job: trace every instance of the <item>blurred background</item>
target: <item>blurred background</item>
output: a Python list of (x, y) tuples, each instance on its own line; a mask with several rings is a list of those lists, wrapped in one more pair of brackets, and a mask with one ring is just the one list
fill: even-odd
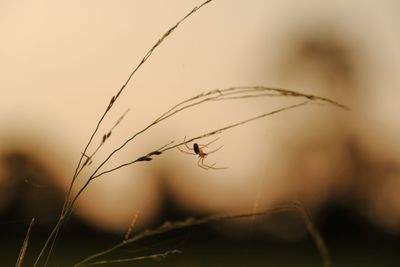
[[(400, 80), (400, 2), (392, 0), (305, 1), (239, 1), (215, 0), (186, 21), (160, 46), (127, 87), (102, 126), (89, 151), (93, 151), (121, 115), (129, 108), (128, 113), (78, 180), (81, 185), (111, 151), (178, 102), (203, 92), (241, 85), (262, 85), (288, 89), (327, 97), (349, 106), (352, 110), (346, 111), (327, 105), (309, 105), (274, 115), (222, 133), (206, 152), (223, 145), (222, 149), (208, 157), (205, 162), (228, 169), (205, 171), (197, 166), (197, 158), (174, 149), (150, 162), (141, 163), (113, 172), (93, 181), (78, 202), (74, 214), (63, 231), (54, 253), (53, 266), (68, 266), (86, 256), (121, 241), (131, 225), (134, 233), (174, 220), (225, 212), (256, 211), (297, 200), (303, 201), (330, 248), (335, 266), (398, 266), (400, 258), (400, 109), (398, 104)], [(57, 1), (1, 0), (0, 5), (0, 251), (2, 266), (14, 264), (31, 218), (36, 217), (27, 258), (34, 257), (58, 217), (76, 165), (94, 127), (110, 101), (151, 46), (175, 23), (201, 1), (139, 1)], [(320, 256), (300, 219), (295, 213), (288, 213), (213, 224), (173, 233), (126, 250), (127, 254), (148, 255), (153, 251), (177, 248), (184, 252), (160, 263), (152, 261), (140, 263), (146, 266), (320, 266)], [(107, 163), (104, 170), (135, 159), (172, 141), (178, 142), (227, 125), (301, 101), (297, 99), (263, 98), (209, 103), (178, 114), (140, 135)], [(212, 142), (213, 137), (200, 141), (204, 143)]]

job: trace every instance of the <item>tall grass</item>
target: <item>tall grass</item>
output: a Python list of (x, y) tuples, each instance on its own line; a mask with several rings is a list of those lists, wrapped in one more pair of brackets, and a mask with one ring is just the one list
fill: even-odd
[(321, 255), (324, 267), (331, 267), (332, 263), (329, 250), (323, 238), (311, 220), (309, 215), (304, 206), (300, 201), (296, 201), (289, 204), (277, 206), (269, 209), (258, 211), (238, 213), (213, 215), (201, 218), (190, 218), (183, 221), (167, 222), (157, 228), (141, 232), (124, 241), (117, 244), (105, 250), (101, 251), (86, 258), (74, 265), (74, 267), (93, 266), (93, 265), (117, 263), (147, 259), (159, 259), (172, 254), (180, 253), (180, 251), (175, 249), (166, 251), (161, 253), (130, 258), (123, 258), (111, 260), (97, 260), (102, 257), (126, 246), (134, 242), (157, 235), (190, 227), (226, 220), (243, 218), (284, 212), (297, 212), (300, 216), (314, 241), (317, 248)]
[[(133, 164), (151, 161), (158, 157), (163, 156), (168, 152), (185, 144), (207, 137), (216, 135), (275, 114), (304, 106), (310, 103), (326, 103), (346, 110), (347, 107), (335, 101), (319, 96), (307, 94), (291, 90), (261, 86), (236, 86), (228, 88), (211, 90), (194, 96), (173, 105), (156, 119), (133, 134), (103, 158), (96, 158), (98, 152), (112, 135), (113, 130), (119, 125), (128, 111), (124, 114), (120, 118), (108, 132), (99, 134), (99, 128), (108, 117), (109, 112), (113, 109), (135, 75), (153, 54), (156, 49), (184, 22), (214, 0), (208, 0), (194, 8), (175, 24), (166, 31), (148, 51), (139, 63), (130, 74), (120, 89), (111, 97), (90, 136), (82, 152), (71, 180), (59, 218), (53, 228), (35, 260), (34, 266), (47, 266), (55, 243), (56, 243), (61, 230), (73, 212), (78, 199), (94, 181), (103, 177), (104, 175)], [(239, 101), (245, 98), (284, 97), (299, 98), (299, 103), (264, 112), (263, 113), (232, 124), (228, 124), (220, 128), (177, 142), (173, 140), (167, 141), (164, 146), (158, 147), (139, 157), (110, 168), (105, 168), (106, 164), (111, 159), (129, 143), (133, 142), (137, 136), (144, 134), (151, 128), (181, 112), (188, 111), (193, 108), (208, 102), (221, 101)], [(148, 237), (162, 234), (166, 232), (212, 222), (231, 219), (285, 211), (300, 211), (306, 227), (315, 241), (323, 259), (324, 266), (329, 267), (331, 263), (329, 252), (320, 234), (313, 224), (301, 203), (289, 203), (291, 204), (276, 207), (272, 209), (255, 212), (246, 212), (234, 214), (215, 215), (197, 219), (190, 219), (167, 224), (155, 229), (142, 232), (127, 238), (119, 244), (108, 249), (87, 257), (73, 266), (82, 266), (106, 264), (147, 259), (159, 259), (180, 252), (176, 250), (168, 250), (163, 253), (136, 257), (123, 258), (112, 260), (100, 260), (101, 257), (126, 245)], [(16, 265), (21, 267), (27, 247), (32, 224), (31, 224)], [(94, 171), (87, 176), (82, 176), (83, 171), (87, 166), (96, 164)], [(96, 136), (103, 136), (100, 145), (94, 146), (93, 141)], [(84, 179), (84, 183), (78, 186), (77, 179)]]

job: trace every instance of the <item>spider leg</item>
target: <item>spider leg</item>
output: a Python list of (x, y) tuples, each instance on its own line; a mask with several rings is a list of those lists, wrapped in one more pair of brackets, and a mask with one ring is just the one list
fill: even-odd
[(184, 145), (188, 151), (186, 151), (180, 148), (180, 146), (177, 146), (178, 150), (183, 153), (191, 155), (196, 155), (196, 153), (189, 152), (194, 150), (188, 146), (186, 142), (186, 137), (185, 135), (183, 142), (184, 142), (183, 146)]
[(211, 166), (208, 165), (204, 163), (204, 158), (206, 157), (200, 157), (197, 163), (199, 167), (203, 168), (203, 169), (207, 170), (211, 168), (212, 168), (212, 166), (216, 165), (214, 164)]
[(201, 149), (202, 148), (207, 147), (211, 144), (218, 140), (220, 138), (217, 138), (208, 143), (204, 145), (204, 144), (199, 145)]
[(216, 170), (229, 169), (226, 167), (213, 167), (216, 165), (214, 164), (208, 167), (211, 169)]
[(213, 167), (217, 164), (215, 163), (211, 165), (209, 165), (205, 163), (204, 162), (205, 157), (202, 158), (200, 158), (198, 162), (198, 166), (206, 170), (212, 169), (215, 170), (224, 169), (228, 169), (225, 167)]
[(208, 152), (206, 153), (209, 154), (216, 152), (222, 148), (223, 146), (223, 145), (219, 147), (218, 148)]
[(193, 151), (193, 149), (189, 147), (187, 143), (186, 142), (186, 135), (184, 138), (184, 144), (187, 149), (191, 151)]
[(177, 145), (178, 150), (183, 153), (191, 155), (198, 155), (195, 153), (189, 152), (182, 149), (178, 146)]

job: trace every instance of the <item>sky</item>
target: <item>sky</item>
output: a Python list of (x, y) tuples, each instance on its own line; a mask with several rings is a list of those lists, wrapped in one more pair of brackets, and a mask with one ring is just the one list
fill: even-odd
[[(351, 203), (373, 222), (384, 227), (400, 230), (400, 203), (396, 196), (399, 192), (400, 132), (398, 97), (400, 59), (399, 4), (395, 1), (271, 1), (238, 1), (216, 0), (193, 15), (165, 40), (132, 79), (102, 125), (89, 151), (93, 151), (107, 132), (125, 112), (129, 111), (88, 167), (82, 173), (74, 192), (78, 191), (92, 171), (111, 151), (177, 103), (206, 91), (242, 85), (260, 85), (289, 89), (331, 98), (350, 107), (350, 112), (325, 104), (309, 105), (285, 112), (223, 132), (217, 141), (203, 150), (210, 151), (223, 145), (222, 149), (206, 158), (204, 162), (227, 168), (222, 170), (204, 170), (197, 165), (197, 156), (184, 154), (175, 149), (149, 163), (137, 164), (114, 172), (93, 181), (78, 201), (76, 213), (99, 228), (122, 232), (137, 213), (140, 225), (150, 222), (162, 207), (163, 196), (167, 191), (179, 205), (191, 212), (204, 213), (265, 208), (282, 202), (300, 199), (315, 208), (332, 199), (343, 196), (356, 196)], [(197, 5), (200, 1), (56, 1), (2, 0), (0, 6), (0, 155), (8, 155), (17, 151), (33, 158), (51, 174), (53, 184), (63, 192), (67, 191), (74, 169), (88, 139), (102, 113), (144, 55), (170, 27)], [(173, 141), (178, 142), (266, 112), (301, 102), (297, 99), (266, 97), (203, 104), (173, 116), (139, 136), (106, 164), (105, 169), (127, 162)], [(7, 169), (4, 165), (0, 171), (0, 192), (13, 187), (7, 177)], [(197, 142), (205, 144), (215, 139), (210, 137)], [(36, 183), (25, 176), (24, 181)]]

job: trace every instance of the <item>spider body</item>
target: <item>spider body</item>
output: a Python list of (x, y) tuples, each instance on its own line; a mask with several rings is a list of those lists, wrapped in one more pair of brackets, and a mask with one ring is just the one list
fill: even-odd
[[(212, 143), (218, 140), (218, 138), (210, 142), (205, 145), (200, 145), (196, 143), (193, 144), (193, 148), (191, 148), (186, 144), (188, 143), (184, 143), (185, 146), (188, 151), (186, 151), (182, 149), (178, 146), (177, 148), (182, 152), (188, 154), (194, 155), (198, 155), (199, 159), (197, 163), (199, 167), (200, 167), (206, 170), (211, 169), (225, 169), (227, 168), (215, 167), (215, 163), (211, 165), (204, 163), (204, 159), (210, 154), (215, 152), (222, 148), (223, 146), (218, 147), (218, 148), (207, 153), (204, 152), (202, 148), (207, 147)], [(184, 141), (185, 142), (186, 141), (186, 137), (185, 136)]]
[(202, 152), (200, 149), (198, 144), (196, 142), (195, 144), (194, 142), (193, 147), (194, 152), (200, 156), (200, 152)]

